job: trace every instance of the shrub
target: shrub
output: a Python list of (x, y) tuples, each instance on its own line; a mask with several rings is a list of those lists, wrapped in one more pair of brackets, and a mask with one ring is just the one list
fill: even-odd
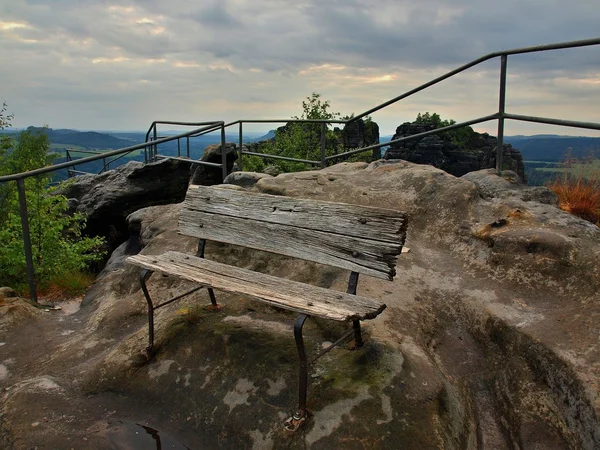
[[(68, 214), (68, 200), (64, 196), (54, 195), (48, 186), (49, 176), (28, 177), (25, 181), (25, 194), (27, 206), (35, 274), (38, 287), (42, 290), (61, 286), (65, 288), (77, 286), (82, 279), (88, 279), (85, 274), (91, 262), (100, 260), (104, 255), (100, 250), (103, 243), (103, 238), (84, 236), (85, 218), (80, 214)], [(14, 182), (0, 185), (0, 285), (8, 285), (21, 292), (26, 291), (27, 281), (27, 273), (18, 197)], [(0, 175), (28, 171), (49, 165), (49, 142), (44, 130), (22, 132), (16, 141), (3, 139), (0, 146)], [(9, 125), (5, 116), (0, 118), (0, 128)]]

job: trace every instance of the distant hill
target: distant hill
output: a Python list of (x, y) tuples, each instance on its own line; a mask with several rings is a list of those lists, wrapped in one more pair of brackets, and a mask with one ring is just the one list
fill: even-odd
[(267, 134), (257, 137), (250, 139), (246, 139), (250, 142), (257, 142), (269, 140), (275, 138), (275, 130), (269, 130)]
[[(56, 129), (46, 128), (45, 130), (51, 143), (77, 146), (89, 149), (116, 149), (126, 147), (133, 145), (138, 142), (133, 140), (118, 138), (108, 134), (89, 131), (84, 132), (67, 129)], [(29, 127), (28, 130), (39, 130), (39, 127)]]
[(524, 160), (535, 161), (559, 161), (563, 160), (566, 153), (570, 151), (571, 155), (579, 158), (588, 156), (593, 153), (600, 158), (600, 138), (594, 137), (585, 137), (550, 135), (534, 135), (532, 136), (505, 136), (505, 142), (520, 150)]

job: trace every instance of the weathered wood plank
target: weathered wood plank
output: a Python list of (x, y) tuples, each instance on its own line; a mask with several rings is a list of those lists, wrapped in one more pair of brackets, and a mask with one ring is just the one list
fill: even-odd
[(407, 221), (405, 213), (399, 211), (372, 207), (271, 195), (211, 188), (211, 187), (191, 185), (188, 190), (183, 207), (184, 210), (195, 211), (249, 219), (350, 236), (379, 241), (388, 241), (398, 243), (404, 243)]
[(357, 272), (372, 276), (391, 280), (395, 274), (396, 257), (401, 253), (402, 242), (383, 242), (330, 233), (292, 226), (202, 212), (183, 208), (180, 215), (179, 228), (181, 233), (190, 236), (248, 247), (298, 258)]
[(383, 311), (387, 305), (371, 299), (305, 284), (260, 273), (177, 252), (170, 251), (158, 256), (135, 255), (128, 258), (128, 262), (138, 265), (150, 270), (172, 275), (210, 287), (230, 292), (241, 293), (278, 307), (318, 317), (341, 321), (372, 319)]

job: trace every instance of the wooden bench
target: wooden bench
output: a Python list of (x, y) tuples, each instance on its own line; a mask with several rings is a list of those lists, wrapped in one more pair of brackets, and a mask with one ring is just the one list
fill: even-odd
[[(207, 288), (211, 301), (209, 308), (219, 310), (213, 289), (244, 294), (271, 305), (300, 313), (293, 328), (300, 361), (299, 408), (286, 425), (294, 430), (305, 420), (308, 374), (308, 366), (302, 333), (304, 322), (310, 316), (353, 323), (350, 331), (323, 353), (353, 334), (356, 348), (363, 345), (359, 321), (376, 318), (387, 306), (382, 302), (356, 295), (359, 274), (393, 280), (397, 258), (404, 243), (407, 219), (405, 214), (394, 210), (262, 194), (228, 189), (191, 185), (181, 209), (179, 228), (181, 234), (199, 238), (198, 250), (195, 256), (172, 251), (157, 256), (137, 255), (129, 257), (128, 261), (143, 268), (140, 278), (141, 286), (148, 304), (149, 344), (146, 350), (150, 358), (154, 352), (154, 311), (203, 287)], [(204, 250), (207, 239), (256, 249), (302, 259), (340, 268), (350, 271), (347, 293), (332, 290), (285, 279), (205, 259)], [(153, 304), (145, 282), (154, 271), (198, 283), (199, 287), (157, 305)]]

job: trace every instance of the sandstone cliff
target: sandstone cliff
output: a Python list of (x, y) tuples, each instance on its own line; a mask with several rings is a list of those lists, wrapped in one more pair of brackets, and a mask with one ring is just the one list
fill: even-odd
[[(456, 176), (461, 176), (469, 172), (496, 167), (496, 157), (495, 150), (497, 146), (497, 139), (485, 133), (481, 134), (474, 132), (468, 141), (461, 146), (453, 143), (450, 134), (446, 132), (418, 139), (406, 141), (391, 145), (384, 155), (384, 159), (401, 159), (420, 164), (430, 164)], [(503, 147), (503, 168), (517, 173), (522, 180), (526, 181), (524, 165), (521, 153), (510, 145), (506, 143)], [(435, 129), (435, 125), (428, 123), (410, 123), (406, 122), (397, 128), (392, 140), (421, 133)]]

